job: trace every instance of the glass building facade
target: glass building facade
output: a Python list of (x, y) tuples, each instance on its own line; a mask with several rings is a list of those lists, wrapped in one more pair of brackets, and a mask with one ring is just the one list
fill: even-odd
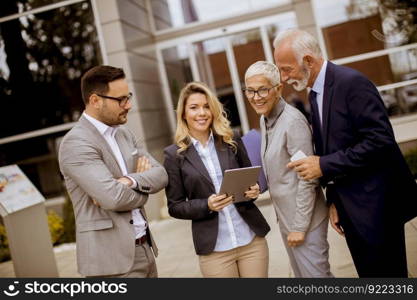
[[(256, 60), (273, 61), (273, 39), (279, 31), (296, 27), (309, 31), (318, 38), (327, 60), (357, 69), (369, 77), (378, 88), (391, 119), (397, 139), (402, 146), (415, 145), (417, 138), (417, 39), (416, 10), (405, 1), (323, 0), (233, 0), (227, 1), (205, 0), (1, 0), (0, 8), (0, 165), (18, 164), (47, 199), (64, 193), (57, 162), (57, 149), (60, 139), (76, 122), (83, 110), (80, 92), (80, 77), (90, 67), (102, 63), (124, 68), (134, 99), (127, 126), (144, 142), (148, 151), (162, 162), (162, 149), (171, 143), (176, 124), (175, 113), (179, 92), (186, 83), (193, 80), (204, 81), (214, 90), (225, 107), (234, 129), (243, 133), (258, 126), (258, 119), (242, 93), (245, 69)], [(152, 219), (164, 215), (165, 200), (162, 192), (155, 201), (148, 201), (147, 208)], [(298, 93), (290, 87), (284, 87), (284, 97), (288, 102), (308, 106), (306, 92)]]

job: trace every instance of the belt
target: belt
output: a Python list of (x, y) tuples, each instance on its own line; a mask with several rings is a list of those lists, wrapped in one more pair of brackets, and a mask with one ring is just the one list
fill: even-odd
[(146, 234), (141, 237), (136, 239), (135, 241), (135, 245), (141, 245), (147, 242), (147, 238)]

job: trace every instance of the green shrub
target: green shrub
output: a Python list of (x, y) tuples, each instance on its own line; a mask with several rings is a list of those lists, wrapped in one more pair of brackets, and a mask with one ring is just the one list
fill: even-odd
[(10, 258), (10, 252), (8, 246), (8, 241), (6, 233), (5, 228), (1, 223), (0, 225), (0, 262), (11, 259)]
[(51, 210), (49, 210), (47, 215), (48, 219), (48, 225), (51, 236), (52, 244), (55, 245), (59, 242), (64, 233), (64, 227), (63, 220), (55, 211)]
[(75, 242), (75, 236), (76, 236), (74, 211), (73, 210), (72, 204), (69, 198), (68, 194), (66, 194), (66, 198), (63, 211), (64, 223), (64, 233), (62, 237), (62, 242), (65, 243)]
[[(64, 223), (63, 219), (52, 210), (49, 210), (47, 214), (47, 218), (49, 230), (51, 235), (52, 244), (54, 245), (61, 242), (61, 240), (64, 234)], [(10, 259), (10, 251), (8, 245), (9, 245), (5, 228), (1, 223), (0, 226), (0, 262), (5, 261)]]
[(415, 178), (417, 178), (417, 149), (412, 149), (414, 150), (411, 150), (404, 155), (406, 161), (411, 171)]

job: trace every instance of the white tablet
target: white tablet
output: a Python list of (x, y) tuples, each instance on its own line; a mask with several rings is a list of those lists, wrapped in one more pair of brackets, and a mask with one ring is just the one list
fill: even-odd
[(244, 196), (245, 191), (249, 190), (249, 187), (256, 184), (258, 180), (259, 173), (262, 167), (258, 166), (257, 166), (243, 168), (225, 170), (219, 194), (234, 195), (234, 202), (248, 201), (249, 199)]

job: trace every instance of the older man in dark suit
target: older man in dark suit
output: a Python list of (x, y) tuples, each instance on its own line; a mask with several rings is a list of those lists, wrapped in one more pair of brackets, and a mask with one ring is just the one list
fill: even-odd
[(311, 88), (309, 96), (311, 106), (313, 134), (316, 154), (289, 164), (288, 167), (294, 168), (303, 179), (319, 178), (322, 184), (326, 189), (327, 199), (330, 206), (330, 222), (337, 232), (344, 234), (356, 268), (360, 277), (408, 277), (404, 233), (404, 223), (417, 215), (417, 186), (395, 140), (393, 130), (383, 103), (375, 86), (362, 74), (350, 68), (335, 65), (323, 59), (317, 42), (309, 33), (299, 30), (289, 30), (279, 34), (274, 42), (275, 51), (274, 56), (281, 73), (282, 80), (291, 85), (297, 90)]

